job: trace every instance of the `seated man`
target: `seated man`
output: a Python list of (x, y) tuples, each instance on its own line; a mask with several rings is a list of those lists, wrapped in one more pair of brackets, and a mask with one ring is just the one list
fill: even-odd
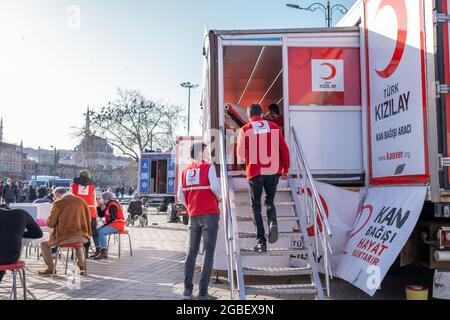
[[(13, 264), (19, 260), (22, 247), (22, 238), (33, 239), (38, 239), (43, 237), (42, 231), (31, 216), (26, 211), (19, 209), (9, 209), (5, 204), (0, 204), (0, 265)], [(0, 283), (5, 272), (0, 272)]]
[[(41, 244), (42, 254), (48, 269), (40, 271), (38, 275), (49, 275), (53, 274), (54, 268), (54, 264), (52, 256), (51, 247), (72, 244), (84, 244), (88, 242), (92, 234), (91, 225), (91, 220), (88, 206), (84, 200), (71, 194), (64, 187), (59, 187), (54, 190), (54, 194), (55, 200), (47, 223), (49, 227), (54, 229), (50, 237), (50, 240)], [(85, 262), (84, 248), (79, 248), (76, 252), (81, 275), (85, 272), (84, 264)]]
[(98, 216), (105, 219), (106, 224), (98, 230), (98, 236), (93, 238), (97, 249), (98, 248), (102, 248), (101, 249), (100, 253), (94, 256), (94, 260), (100, 260), (108, 258), (107, 253), (108, 248), (107, 237), (109, 235), (117, 233), (125, 230), (125, 220), (123, 210), (121, 206), (114, 198), (114, 193), (106, 192), (101, 195), (101, 201), (98, 208)]

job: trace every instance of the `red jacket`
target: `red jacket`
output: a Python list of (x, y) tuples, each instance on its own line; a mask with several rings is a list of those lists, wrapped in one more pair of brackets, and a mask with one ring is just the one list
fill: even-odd
[(257, 176), (262, 175), (287, 174), (290, 168), (290, 152), (279, 126), (273, 122), (264, 120), (260, 116), (251, 118), (249, 123), (240, 129), (237, 144), (237, 154), (238, 158), (245, 162), (248, 181)]
[(184, 170), (182, 174), (182, 186), (189, 216), (198, 216), (206, 214), (220, 214), (220, 210), (218, 206), (218, 199), (211, 189), (209, 178), (209, 172), (212, 165), (213, 164), (202, 161), (204, 162), (194, 163)]
[[(123, 210), (120, 204), (114, 200), (111, 201), (106, 204), (106, 206), (104, 210), (103, 209), (105, 219), (106, 221), (106, 225), (117, 229), (120, 231), (124, 231), (125, 229), (125, 224), (126, 222), (124, 216)], [(116, 210), (111, 210), (112, 207), (116, 208), (114, 209)]]
[(70, 186), (70, 191), (71, 189), (72, 194), (84, 200), (87, 204), (88, 205), (91, 218), (96, 218), (97, 216), (97, 207), (96, 202), (95, 187), (93, 184), (85, 185), (74, 183), (73, 182)]

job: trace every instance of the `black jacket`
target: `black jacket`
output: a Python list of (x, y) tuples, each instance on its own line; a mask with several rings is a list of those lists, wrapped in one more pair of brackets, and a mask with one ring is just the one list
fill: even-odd
[(31, 216), (26, 211), (19, 209), (0, 209), (0, 264), (9, 264), (17, 262), (20, 257), (22, 245), (22, 238), (37, 239), (44, 237), (42, 231)]
[(78, 177), (73, 180), (73, 183), (87, 187), (87, 186), (92, 185), (94, 184), (92, 180), (88, 178), (80, 177)]
[(4, 200), (12, 200), (16, 199), (17, 195), (18, 195), (17, 188), (15, 185), (10, 185), (6, 184), (3, 189), (2, 195)]

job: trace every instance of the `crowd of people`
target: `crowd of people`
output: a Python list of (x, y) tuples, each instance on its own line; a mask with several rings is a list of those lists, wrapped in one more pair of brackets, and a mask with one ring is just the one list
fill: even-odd
[(40, 198), (42, 198), (48, 195), (49, 191), (48, 187), (44, 185), (40, 186), (37, 188), (31, 184), (25, 183), (19, 181), (13, 182), (12, 178), (8, 178), (6, 182), (0, 180), (0, 201), (4, 202), (8, 204), (13, 203), (31, 203)]
[[(88, 170), (82, 170), (79, 176), (73, 180), (69, 190), (63, 187), (57, 187), (47, 193), (41, 193), (34, 203), (52, 203), (51, 211), (44, 227), (49, 231), (49, 240), (41, 243), (42, 254), (46, 267), (37, 274), (44, 276), (56, 273), (53, 257), (58, 247), (69, 244), (81, 244), (85, 246), (76, 250), (78, 266), (81, 274), (85, 273), (85, 261), (91, 247), (91, 242), (95, 245), (96, 251), (88, 258), (96, 260), (103, 260), (108, 258), (108, 249), (107, 236), (125, 230), (124, 212), (121, 205), (115, 198), (114, 193), (106, 191), (97, 196), (95, 186)], [(7, 184), (3, 186), (2, 194), (4, 202), (0, 203), (0, 265), (14, 263), (20, 258), (23, 238), (32, 239), (39, 239), (43, 237), (43, 231), (36, 221), (25, 210), (9, 207), (13, 200), (8, 195), (15, 190), (11, 179), (8, 179)], [(0, 281), (3, 276), (0, 272)]]
[[(89, 258), (96, 260), (108, 259), (108, 236), (124, 230), (126, 223), (123, 210), (116, 198), (124, 197), (126, 191), (124, 187), (110, 188), (98, 198), (89, 171), (83, 170), (78, 178), (74, 179), (69, 191), (64, 188), (53, 189), (52, 197), (46, 196), (53, 205), (47, 224), (52, 230), (49, 241), (41, 243), (43, 257), (47, 268), (39, 272), (41, 276), (55, 274), (52, 251), (56, 247), (68, 244), (84, 244), (76, 252), (80, 273), (85, 273), (85, 262), (92, 240), (97, 251)], [(237, 146), (237, 156), (245, 162), (247, 177), (249, 186), (253, 219), (257, 233), (255, 251), (261, 253), (267, 252), (267, 242), (272, 244), (278, 242), (278, 232), (277, 215), (274, 201), (280, 179), (287, 180), (290, 166), (290, 152), (277, 121), (281, 124), (279, 109), (271, 106), (269, 114), (264, 115), (260, 105), (254, 104), (248, 108), (249, 123), (242, 127), (239, 132)], [(193, 299), (193, 278), (201, 241), (203, 241), (203, 252), (204, 259), (199, 287), (198, 300), (212, 300), (216, 298), (208, 294), (208, 289), (212, 271), (219, 228), (220, 214), (219, 203), (222, 197), (220, 185), (214, 164), (210, 161), (210, 156), (205, 143), (196, 143), (191, 148), (191, 164), (182, 173), (178, 193), (178, 200), (185, 205), (190, 218), (185, 265), (185, 275), (183, 300)], [(16, 195), (13, 182), (9, 179), (7, 184), (2, 187), (2, 194), (6, 203), (0, 206), (0, 264), (15, 263), (20, 257), (22, 237), (35, 238), (42, 238), (42, 231), (28, 213), (22, 210), (8, 208), (8, 204)], [(265, 202), (267, 213), (268, 233), (267, 238), (262, 213), (262, 191), (266, 194)], [(270, 150), (270, 161), (266, 161), (267, 155), (260, 155), (260, 149)], [(129, 189), (127, 194), (132, 195), (134, 190)], [(26, 227), (27, 232), (22, 234)], [(262, 149), (260, 144), (265, 144)]]

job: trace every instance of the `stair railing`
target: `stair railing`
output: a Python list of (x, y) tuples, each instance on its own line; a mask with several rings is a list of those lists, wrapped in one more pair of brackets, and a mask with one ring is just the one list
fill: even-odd
[[(332, 277), (331, 267), (328, 256), (332, 254), (331, 243), (330, 243), (333, 233), (329, 223), (328, 218), (324, 209), (321, 198), (314, 180), (303, 149), (295, 128), (291, 127), (292, 152), (294, 156), (297, 173), (297, 179), (300, 184), (299, 196), (303, 199), (304, 208), (298, 211), (305, 215), (307, 224), (313, 227), (315, 261), (317, 262), (319, 257), (323, 254), (324, 269), (327, 295), (330, 296), (330, 280)], [(305, 237), (310, 236), (307, 233)]]
[[(237, 225), (237, 217), (236, 212), (231, 209), (232, 208), (230, 198), (230, 187), (228, 177), (226, 150), (226, 143), (224, 127), (220, 126), (219, 131), (220, 157), (221, 177), (222, 199), (222, 206), (224, 217), (224, 229), (227, 253), (228, 280), (230, 287), (231, 295), (231, 299), (235, 299), (235, 293), (239, 291), (239, 300), (246, 300), (245, 287), (242, 263), (242, 259), (239, 246), (236, 243), (234, 224), (235, 222)], [(235, 271), (236, 273), (236, 280), (235, 277)]]

